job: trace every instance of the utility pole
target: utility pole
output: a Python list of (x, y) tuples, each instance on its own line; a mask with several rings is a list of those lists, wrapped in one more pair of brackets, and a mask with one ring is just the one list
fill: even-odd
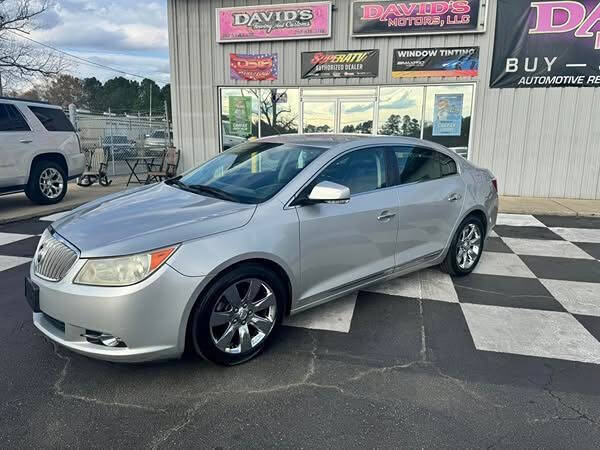
[(2, 78), (1, 71), (0, 73), (0, 97), (3, 96), (3, 89)]
[(149, 108), (150, 128), (150, 132), (152, 132), (152, 94), (153, 88), (152, 90), (152, 85), (150, 85), (150, 99)]

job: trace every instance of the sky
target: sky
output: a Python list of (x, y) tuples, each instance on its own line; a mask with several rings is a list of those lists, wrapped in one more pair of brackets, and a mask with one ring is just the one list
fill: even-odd
[[(168, 32), (167, 27), (167, 0), (51, 0), (50, 8), (40, 17), (37, 29), (30, 34), (31, 38), (83, 58), (128, 72), (151, 78), (161, 85), (169, 82)], [(69, 70), (71, 74), (82, 78), (94, 76), (102, 81), (118, 76), (132, 77), (107, 70), (82, 64), (71, 64)]]

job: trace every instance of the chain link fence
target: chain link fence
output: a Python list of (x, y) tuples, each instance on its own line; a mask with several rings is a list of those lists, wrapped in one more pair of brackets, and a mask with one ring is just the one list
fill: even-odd
[[(163, 152), (172, 142), (172, 134), (167, 116), (136, 116), (110, 113), (94, 113), (82, 112), (71, 109), (70, 114), (80, 138), (82, 148), (88, 160), (93, 152), (99, 149), (103, 149), (105, 159), (108, 164), (108, 170), (111, 175), (130, 175), (129, 163), (132, 167), (135, 161), (131, 158), (151, 156), (160, 156)], [(143, 164), (138, 168), (144, 168)]]

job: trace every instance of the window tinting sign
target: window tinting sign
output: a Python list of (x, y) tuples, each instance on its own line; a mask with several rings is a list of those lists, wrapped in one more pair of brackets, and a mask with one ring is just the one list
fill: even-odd
[(396, 49), (393, 53), (393, 65), (392, 78), (418, 77), (475, 77), (478, 75), (479, 57), (479, 47), (454, 47), (448, 48), (406, 49)]
[(322, 78), (346, 78), (377, 77), (379, 65), (379, 50), (365, 50), (353, 51), (348, 50), (342, 51), (303, 52), (301, 56), (301, 70), (303, 79)]
[(463, 101), (463, 94), (436, 94), (434, 101), (433, 136), (461, 136)]
[(482, 32), (479, 26), (480, 0), (440, 0), (436, 1), (426, 0), (399, 0), (385, 1), (355, 0), (352, 4), (352, 32), (354, 36), (425, 34), (460, 33), (471, 32)]

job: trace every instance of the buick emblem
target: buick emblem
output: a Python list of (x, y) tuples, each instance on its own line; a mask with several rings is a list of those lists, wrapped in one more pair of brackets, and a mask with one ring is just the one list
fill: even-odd
[(37, 265), (41, 264), (46, 255), (47, 251), (46, 247), (42, 244), (39, 249), (38, 252), (36, 259), (36, 263)]

